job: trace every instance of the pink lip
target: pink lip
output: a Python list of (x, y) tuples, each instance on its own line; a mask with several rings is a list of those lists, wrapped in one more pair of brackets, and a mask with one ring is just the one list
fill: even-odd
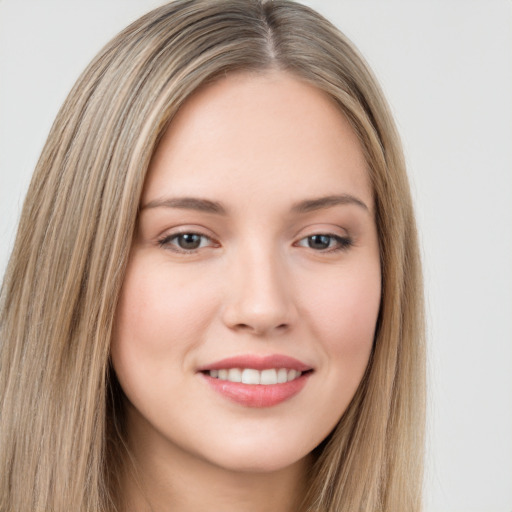
[(294, 370), (304, 372), (312, 369), (312, 367), (294, 358), (284, 355), (274, 354), (265, 356), (249, 355), (243, 355), (226, 358), (198, 368), (200, 372), (211, 370), (238, 368), (249, 368), (261, 371), (262, 370), (275, 368), (277, 369), (281, 368), (294, 369)]
[(279, 404), (291, 398), (300, 392), (305, 385), (311, 373), (309, 372), (289, 382), (271, 385), (251, 385), (213, 378), (206, 374), (200, 374), (213, 389), (232, 401), (248, 407), (259, 408), (271, 407)]
[[(262, 408), (275, 406), (291, 398), (300, 392), (307, 382), (311, 374), (312, 367), (294, 358), (282, 355), (257, 356), (253, 355), (246, 355), (223, 359), (197, 369), (208, 384), (216, 391), (232, 401), (247, 407)], [(231, 368), (249, 368), (258, 370), (286, 368), (304, 372), (301, 376), (289, 382), (271, 385), (252, 385), (237, 383), (210, 377), (206, 372), (210, 370), (229, 369)]]

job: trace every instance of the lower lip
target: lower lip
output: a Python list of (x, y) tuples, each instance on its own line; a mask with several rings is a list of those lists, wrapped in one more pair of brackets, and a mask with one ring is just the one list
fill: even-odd
[(312, 372), (308, 372), (289, 382), (271, 385), (253, 385), (238, 383), (211, 377), (205, 374), (201, 374), (212, 388), (216, 391), (232, 401), (247, 407), (258, 408), (265, 408), (274, 406), (292, 398), (302, 390)]

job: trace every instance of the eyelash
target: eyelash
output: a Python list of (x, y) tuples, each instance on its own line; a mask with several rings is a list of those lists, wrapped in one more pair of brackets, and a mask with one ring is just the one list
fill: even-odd
[[(330, 233), (316, 233), (304, 237), (294, 244), (295, 246), (306, 247), (312, 249), (316, 252), (323, 253), (334, 253), (348, 250), (349, 248), (353, 246), (353, 240), (349, 237), (344, 237)], [(159, 246), (181, 254), (192, 254), (204, 247), (201, 247), (202, 241), (199, 247), (192, 249), (186, 249), (178, 246), (172, 243), (173, 240), (176, 240), (186, 235), (196, 236), (208, 241), (214, 246), (218, 245), (212, 238), (199, 232), (189, 231), (184, 231), (167, 235), (158, 240)], [(332, 240), (336, 243), (335, 247), (317, 250), (318, 251), (307, 245), (303, 245), (300, 243), (304, 241), (308, 244), (314, 237), (326, 237), (330, 239), (329, 244)]]
[(166, 248), (178, 253), (187, 254), (195, 253), (196, 252), (203, 247), (199, 246), (198, 248), (188, 249), (182, 248), (171, 242), (176, 239), (178, 239), (186, 235), (190, 235), (199, 237), (204, 240), (211, 242), (216, 245), (212, 238), (208, 236), (198, 232), (190, 231), (184, 231), (182, 232), (174, 233), (170, 235), (167, 235), (157, 241), (161, 247)]
[[(299, 243), (305, 240), (307, 244), (313, 237), (327, 237), (336, 243), (335, 247), (325, 249), (321, 249), (314, 252), (327, 253), (333, 253), (347, 250), (353, 246), (353, 240), (349, 237), (344, 237), (330, 233), (315, 233), (299, 240), (296, 245), (303, 246)], [(308, 247), (312, 249), (312, 247)]]

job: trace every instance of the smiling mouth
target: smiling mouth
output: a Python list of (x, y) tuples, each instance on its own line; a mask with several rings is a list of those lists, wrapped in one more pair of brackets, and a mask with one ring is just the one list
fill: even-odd
[(294, 369), (282, 368), (276, 368), (260, 370), (249, 368), (228, 368), (220, 369), (208, 370), (204, 372), (211, 377), (223, 381), (227, 381), (235, 383), (241, 383), (249, 385), (271, 385), (282, 384), (293, 381), (301, 376), (303, 372)]
[(198, 369), (199, 374), (213, 390), (230, 401), (246, 407), (257, 408), (263, 408), (272, 407), (290, 399), (299, 393), (306, 385), (314, 371), (312, 367), (294, 358), (279, 354), (263, 356), (251, 355), (237, 356), (221, 360)]

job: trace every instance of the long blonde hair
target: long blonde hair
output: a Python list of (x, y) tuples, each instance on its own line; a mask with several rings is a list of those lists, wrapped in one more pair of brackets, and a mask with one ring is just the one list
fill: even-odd
[(311, 83), (334, 98), (356, 132), (364, 150), (373, 187), (382, 264), (382, 300), (374, 346), (367, 371), (350, 405), (332, 434), (318, 447), (303, 510), (324, 512), (345, 511), (420, 511), (421, 503), (424, 405), (424, 363), (422, 282), (414, 218), (400, 142), (389, 110), (373, 74), (346, 37), (313, 10), (287, 0), (178, 0), (146, 14), (111, 41), (81, 75), (58, 114), (39, 161), (25, 201), (15, 245), (2, 286), (0, 309), (0, 512), (98, 512), (116, 509), (114, 467), (122, 459), (123, 427), (118, 385), (109, 365), (109, 348), (114, 316), (137, 218), (140, 197), (149, 161), (160, 138), (181, 104), (200, 86), (231, 71), (281, 69)]

